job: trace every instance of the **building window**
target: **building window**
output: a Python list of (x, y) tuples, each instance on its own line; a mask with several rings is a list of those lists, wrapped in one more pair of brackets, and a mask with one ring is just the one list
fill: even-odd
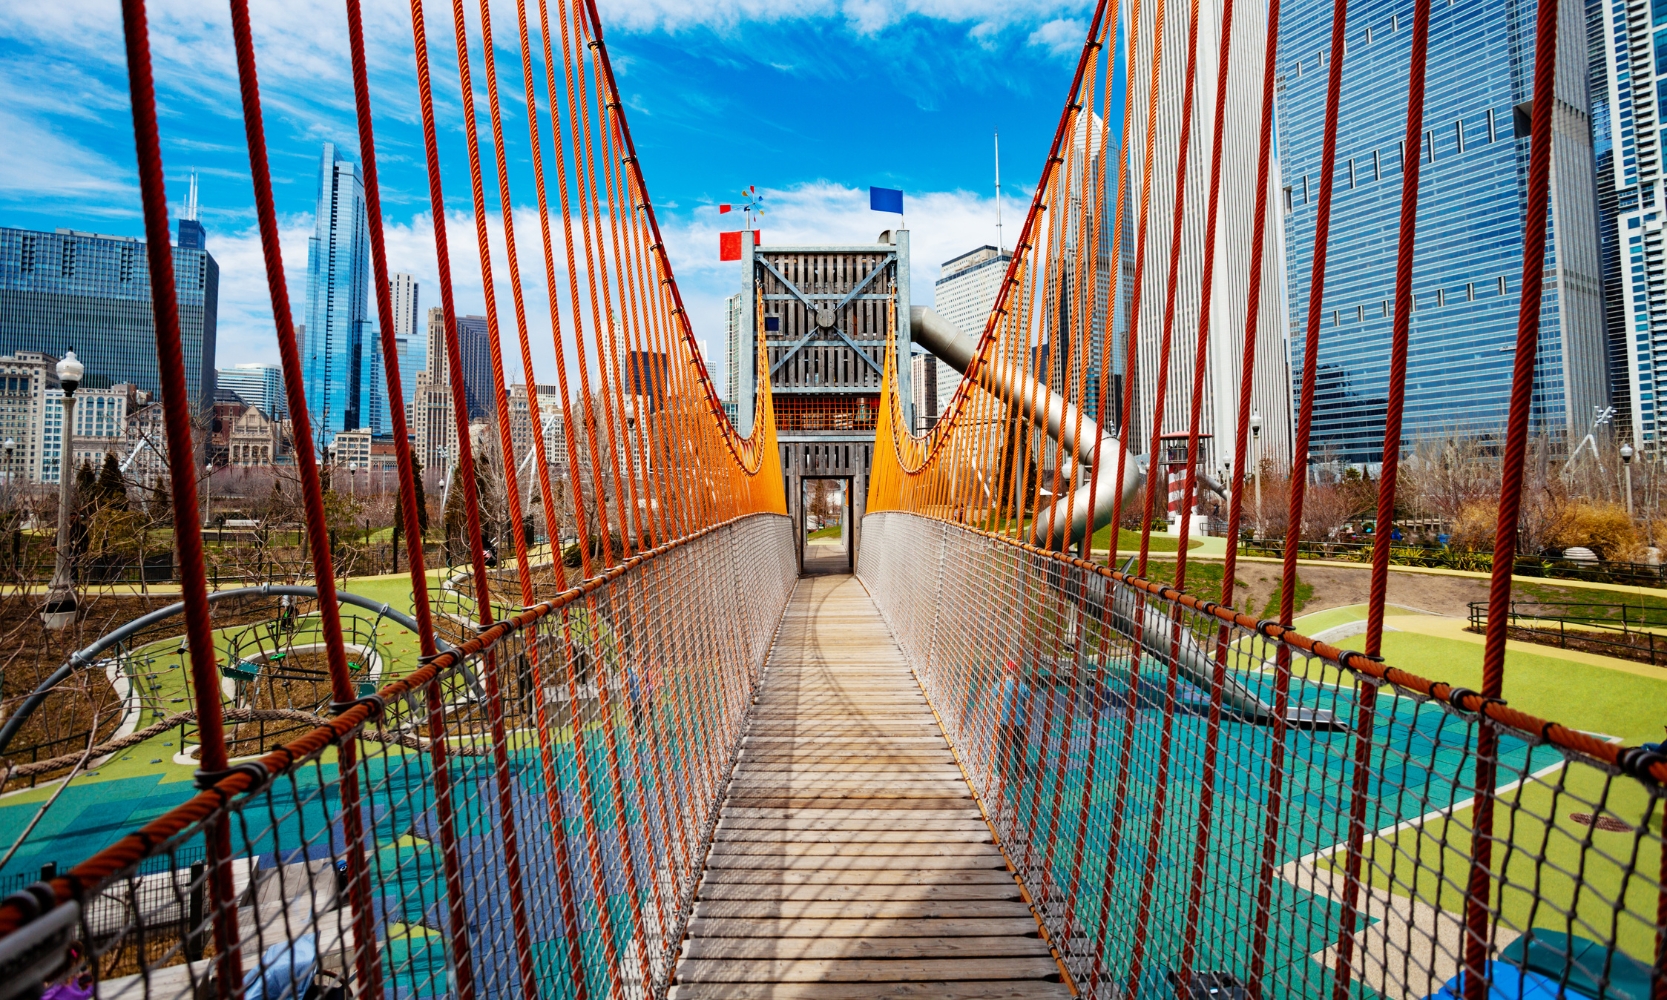
[(1507, 294), (1508, 287), (1507, 282), (1507, 277), (1504, 275), (1500, 275), (1497, 279), (1498, 294), (1503, 295)]
[(76, 243), (67, 240), (63, 245), (61, 268), (61, 277), (70, 278), (75, 275), (76, 255)]
[(1391, 315), (1391, 301), (1387, 299), (1382, 301), (1381, 306), (1382, 316), (1386, 318)]
[(1455, 121), (1455, 135), (1457, 151), (1462, 154), (1465, 150), (1464, 133), (1464, 122), (1462, 118)]
[(1357, 305), (1357, 322), (1364, 323), (1365, 315), (1364, 305)]
[(1475, 286), (1473, 282), (1469, 282), (1466, 287), (1466, 301), (1475, 301)]
[(1437, 289), (1436, 294), (1436, 305), (1438, 308), (1445, 306), (1445, 298), (1444, 289)]
[(1373, 180), (1381, 180), (1382, 176), (1381, 155), (1380, 151), (1375, 149), (1372, 154), (1373, 166)]
[(1310, 202), (1310, 194), (1309, 177), (1305, 174), (1302, 179), (1303, 183), (1303, 203), (1306, 204)]
[(1407, 162), (1406, 154), (1407, 153), (1405, 140), (1400, 140), (1398, 146), (1400, 161), (1400, 167), (1404, 172)]
[(1495, 110), (1491, 108), (1487, 110), (1487, 116), (1488, 142), (1491, 143), (1495, 142), (1497, 138), (1497, 130)]
[(1392, 14), (1390, 28), (1391, 32), (1398, 31), (1398, 14)]
[(1340, 310), (1334, 310), (1333, 319), (1333, 324), (1335, 328), (1340, 325)]
[(1435, 142), (1433, 130), (1427, 130), (1424, 135), (1425, 150), (1426, 162), (1432, 163), (1435, 162)]
[(1354, 158), (1348, 159), (1348, 168), (1349, 186), (1351, 189), (1356, 187), (1356, 163)]
[(1283, 197), (1284, 213), (1288, 215), (1293, 213), (1294, 209), (1293, 196), (1293, 189), (1290, 185), (1283, 188)]
[(1303, 62), (1299, 59), (1295, 65), (1295, 76), (1300, 79), (1303, 72)]

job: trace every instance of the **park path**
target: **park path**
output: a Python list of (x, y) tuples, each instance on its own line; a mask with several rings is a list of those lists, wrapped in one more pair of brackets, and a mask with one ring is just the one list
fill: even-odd
[(722, 811), (677, 971), (673, 1000), (777, 998), (796, 1000), (850, 1000), (898, 997), (1051, 999), (1070, 995), (1038, 927), (908, 666), (871, 599), (853, 576), (802, 577), (778, 631)]

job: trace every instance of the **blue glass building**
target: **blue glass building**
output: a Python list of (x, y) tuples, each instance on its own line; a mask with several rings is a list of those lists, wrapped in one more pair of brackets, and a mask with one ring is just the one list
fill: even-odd
[[(146, 245), (143, 240), (60, 229), (50, 233), (0, 227), (0, 355), (14, 355), (19, 351), (40, 351), (59, 358), (72, 348), (87, 367), (84, 383), (88, 388), (105, 388), (126, 381), (154, 394), (160, 389)], [(193, 405), (206, 405), (214, 395), (219, 266), (207, 251), (204, 229), (195, 219), (181, 219), (173, 258), (189, 399)]]
[(365, 428), (377, 434), (388, 433), (388, 416), (379, 341), (369, 304), (370, 275), (368, 231), (363, 185), (357, 166), (345, 160), (334, 143), (324, 143), (321, 157), (314, 234), (309, 240), (304, 355), (304, 378), (310, 416), (320, 445), (327, 445), (339, 431)]
[(486, 316), (466, 315), (456, 318), (457, 332), (468, 413), (471, 419), (485, 417), (495, 410), (495, 394), (491, 366), (490, 342)]
[[(1438, 2), (1432, 12), (1423, 141), (1404, 151), (1411, 0), (1364, 0), (1349, 7), (1328, 268), (1322, 309), (1311, 461), (1376, 463), (1382, 446), (1403, 157), (1422, 157), (1404, 443), (1423, 436), (1453, 433), (1486, 437), (1501, 434), (1506, 420), (1519, 305), (1536, 5), (1518, 0)], [(1596, 408), (1610, 402), (1593, 154), (1587, 120), (1585, 11), (1565, 4), (1560, 10), (1559, 67), (1581, 70), (1559, 73), (1553, 109), (1553, 162), (1549, 244), (1531, 430), (1561, 441), (1584, 434)], [(1319, 183), (1332, 16), (1332, 0), (1294, 0), (1283, 17), (1276, 88), (1283, 190), (1293, 396), (1300, 391)]]
[(1667, 362), (1667, 264), (1663, 258), (1662, 230), (1667, 208), (1661, 188), (1662, 124), (1667, 115), (1667, 3), (1645, 0), (1591, 0), (1587, 5), (1589, 75), (1604, 271), (1611, 372), (1619, 433), (1642, 442), (1660, 441), (1661, 419), (1654, 406), (1661, 395), (1656, 381)]

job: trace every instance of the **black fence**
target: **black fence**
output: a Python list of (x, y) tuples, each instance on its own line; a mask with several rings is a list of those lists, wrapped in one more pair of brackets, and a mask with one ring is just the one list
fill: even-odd
[[(1518, 577), (1575, 580), (1667, 589), (1667, 564), (1656, 564), (1598, 560), (1575, 560), (1549, 555), (1518, 554), (1512, 573)], [(1493, 553), (1443, 546), (1421, 546), (1392, 544), (1390, 548), (1391, 564), (1483, 572), (1492, 571)], [(1374, 544), (1369, 541), (1303, 541), (1298, 543), (1298, 558), (1370, 563)], [(1239, 551), (1245, 555), (1281, 558), (1284, 552), (1284, 540), (1268, 539), (1243, 539)]]
[[(1513, 603), (1509, 611), (1508, 634), (1510, 638), (1607, 655), (1658, 666), (1667, 666), (1667, 633), (1657, 633), (1656, 628), (1667, 629), (1667, 612), (1659, 608), (1645, 608), (1622, 605)], [(1470, 629), (1479, 632), (1485, 631), (1488, 615), (1487, 602), (1473, 602), (1468, 605)]]

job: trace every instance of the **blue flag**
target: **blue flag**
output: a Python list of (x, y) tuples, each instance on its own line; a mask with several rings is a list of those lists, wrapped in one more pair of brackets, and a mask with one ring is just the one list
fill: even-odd
[(903, 214), (903, 191), (876, 187), (870, 187), (870, 194), (871, 210), (876, 211)]

